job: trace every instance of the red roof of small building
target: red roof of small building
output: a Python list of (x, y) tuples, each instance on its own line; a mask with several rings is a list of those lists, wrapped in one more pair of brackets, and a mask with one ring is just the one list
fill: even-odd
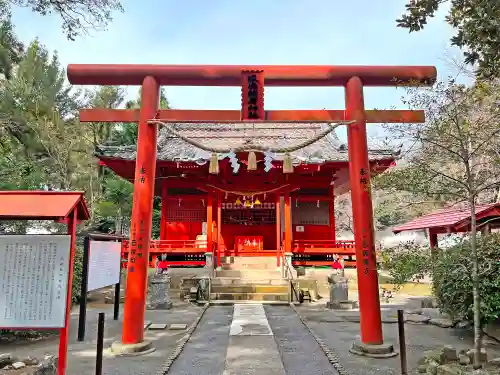
[[(412, 231), (428, 229), (436, 233), (459, 232), (468, 231), (471, 217), (470, 208), (450, 208), (439, 210), (427, 215), (416, 218), (406, 223), (393, 228), (393, 232), (397, 234), (404, 231)], [(494, 203), (496, 204), (484, 205), (480, 205), (476, 206), (476, 216), (478, 221), (498, 217), (500, 220), (500, 203)]]
[(72, 213), (75, 208), (77, 209), (77, 220), (87, 220), (91, 217), (84, 198), (84, 192), (78, 191), (73, 192), (59, 191), (0, 191), (0, 219), (4, 220), (8, 219), (13, 220), (23, 219), (28, 220), (61, 220), (66, 218)]

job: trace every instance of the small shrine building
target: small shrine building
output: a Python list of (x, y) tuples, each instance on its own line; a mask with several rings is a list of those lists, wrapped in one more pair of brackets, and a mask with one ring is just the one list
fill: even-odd
[[(350, 190), (347, 146), (341, 142), (328, 123), (258, 123), (254, 124), (182, 122), (169, 124), (159, 130), (154, 194), (162, 200), (160, 239), (151, 241), (149, 265), (153, 268), (160, 253), (166, 255), (169, 266), (204, 266), (206, 252), (213, 251), (217, 260), (224, 256), (275, 256), (279, 265), (280, 249), (293, 253), (293, 264), (307, 266), (331, 265), (334, 253), (344, 258), (346, 267), (355, 267), (354, 241), (337, 241), (334, 208), (334, 199)], [(128, 146), (100, 146), (97, 153), (100, 162), (119, 176), (133, 183), (136, 163), (136, 145)], [(220, 149), (235, 149), (250, 142), (264, 150), (285, 148), (291, 145), (305, 146), (287, 155), (267, 152), (214, 154), (195, 146), (201, 144)], [(393, 164), (395, 155), (391, 150), (369, 149), (371, 177), (381, 173)], [(123, 251), (123, 261), (128, 260), (128, 246), (126, 242)], [(214, 156), (218, 159), (214, 166)]]

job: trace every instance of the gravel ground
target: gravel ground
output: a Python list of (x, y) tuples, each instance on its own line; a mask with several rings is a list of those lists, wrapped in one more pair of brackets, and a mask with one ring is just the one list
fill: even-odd
[[(72, 312), (71, 317), (68, 353), (68, 360), (67, 375), (85, 375), (95, 373), (95, 362), (97, 327), (97, 317), (99, 312), (106, 312), (104, 349), (109, 348), (112, 342), (120, 340), (121, 334), (123, 311), (120, 312), (120, 320), (114, 322), (112, 318), (113, 305), (106, 305), (99, 308), (87, 309), (87, 324), (85, 342), (77, 342), (78, 312)], [(162, 331), (145, 331), (146, 339), (151, 340), (156, 351), (150, 354), (142, 356), (115, 358), (103, 357), (103, 375), (154, 375), (177, 344), (178, 340), (184, 335), (186, 331), (174, 331), (164, 330)], [(202, 307), (194, 306), (187, 303), (174, 301), (174, 309), (165, 311), (146, 311), (146, 319), (154, 323), (181, 323), (189, 325), (197, 318), (202, 311)], [(13, 344), (0, 346), (0, 353), (11, 353), (19, 357), (32, 356), (42, 359), (45, 354), (57, 355), (59, 338), (54, 338), (32, 343)]]
[[(335, 351), (341, 363), (351, 374), (366, 375), (374, 375), (378, 374), (391, 375), (400, 374), (400, 356), (388, 359), (375, 359), (353, 355), (348, 351), (352, 343), (359, 339), (359, 316), (356, 320), (357, 312), (341, 312), (337, 314), (333, 311), (325, 309), (311, 308), (304, 305), (297, 309), (301, 315), (307, 319), (308, 326), (313, 329), (316, 334), (322, 338), (329, 347)], [(418, 360), (426, 350), (431, 350), (448, 344), (458, 349), (470, 349), (472, 345), (472, 337), (469, 331), (440, 328), (432, 325), (410, 324), (406, 323), (405, 328), (407, 350), (408, 370), (415, 372)], [(393, 344), (399, 352), (398, 333), (397, 324), (383, 324), (384, 340)], [(491, 342), (487, 350), (490, 358), (500, 357), (500, 346)], [(397, 311), (387, 312), (383, 315), (395, 315)]]
[(278, 346), (287, 375), (316, 375), (337, 374), (322, 350), (295, 313), (290, 307), (282, 306), (265, 306), (266, 314)]
[(207, 310), (181, 353), (172, 365), (168, 373), (170, 375), (222, 375), (224, 371), (227, 351), (229, 340), (229, 332), (232, 319), (233, 310), (233, 306), (212, 306)]

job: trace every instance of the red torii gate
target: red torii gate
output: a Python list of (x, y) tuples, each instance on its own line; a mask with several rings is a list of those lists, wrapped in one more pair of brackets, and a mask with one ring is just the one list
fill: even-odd
[[(383, 344), (380, 304), (372, 219), (373, 215), (370, 184), (366, 123), (416, 123), (424, 121), (424, 111), (378, 110), (364, 110), (363, 86), (390, 86), (431, 85), (436, 79), (436, 68), (431, 66), (239, 66), (179, 65), (87, 65), (73, 64), (68, 66), (67, 72), (70, 83), (84, 85), (138, 85), (142, 86), (141, 110), (85, 109), (80, 110), (80, 121), (85, 122), (139, 122), (130, 243), (135, 244), (136, 253), (134, 272), (128, 271), (122, 339), (124, 350), (136, 350), (143, 343), (144, 335), (143, 329), (148, 271), (148, 254), (151, 234), (156, 158), (157, 124), (147, 123), (154, 118), (172, 121), (238, 121), (250, 119), (254, 121), (323, 121), (356, 120), (348, 128), (348, 152), (350, 165), (349, 169), (352, 194), (352, 203), (356, 251), (360, 314), (361, 345), (355, 347), (359, 354), (369, 354), (364, 344), (375, 345), (380, 349)], [(244, 100), (242, 110), (159, 110), (160, 85), (181, 86), (242, 86), (242, 94), (244, 98), (248, 96), (248, 78), (251, 74), (258, 84), (258, 98), (251, 109)], [(346, 110), (292, 110), (264, 111), (263, 100), (264, 83), (268, 86), (344, 86)], [(150, 347), (144, 342), (143, 349)]]

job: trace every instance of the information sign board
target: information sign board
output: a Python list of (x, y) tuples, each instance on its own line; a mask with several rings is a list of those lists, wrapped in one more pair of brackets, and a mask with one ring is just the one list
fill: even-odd
[(5, 235), (0, 237), (0, 327), (9, 328), (63, 328), (65, 324), (66, 302), (68, 283), (71, 239), (70, 235)]
[(108, 286), (116, 284), (120, 281), (121, 257), (121, 242), (109, 241), (98, 241), (90, 240), (89, 247), (88, 282), (87, 291), (96, 290)]

